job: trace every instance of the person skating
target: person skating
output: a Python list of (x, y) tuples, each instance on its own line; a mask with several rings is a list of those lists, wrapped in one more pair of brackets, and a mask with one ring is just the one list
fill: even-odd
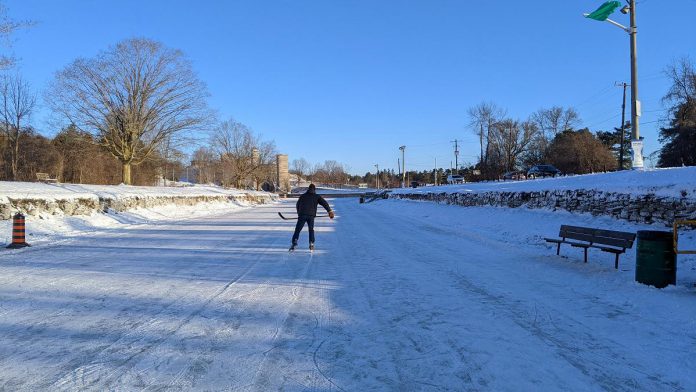
[(297, 224), (292, 239), (292, 244), (290, 251), (294, 250), (297, 245), (300, 233), (306, 223), (308, 226), (309, 234), (310, 250), (314, 250), (315, 235), (314, 232), (314, 220), (316, 216), (318, 204), (321, 204), (328, 213), (330, 218), (334, 219), (334, 213), (326, 200), (316, 193), (316, 188), (314, 184), (310, 184), (307, 191), (299, 197), (296, 206), (298, 217)]

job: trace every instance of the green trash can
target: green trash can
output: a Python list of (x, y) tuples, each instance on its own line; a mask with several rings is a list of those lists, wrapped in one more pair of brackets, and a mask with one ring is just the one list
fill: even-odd
[(676, 254), (673, 247), (673, 233), (662, 231), (637, 231), (637, 238), (636, 263), (635, 277), (636, 281), (645, 284), (654, 286), (658, 288), (663, 288), (668, 285), (676, 285)]

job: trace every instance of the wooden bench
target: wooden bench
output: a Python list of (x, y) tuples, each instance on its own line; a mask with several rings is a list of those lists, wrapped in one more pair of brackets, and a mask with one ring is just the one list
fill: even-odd
[(48, 173), (41, 173), (37, 172), (36, 175), (37, 179), (39, 182), (50, 183), (55, 183), (59, 182), (56, 180), (58, 179), (52, 178), (51, 179)]
[(636, 237), (635, 233), (607, 230), (595, 228), (562, 225), (559, 234), (560, 239), (550, 238), (545, 238), (546, 242), (557, 243), (557, 255), (560, 255), (560, 248), (562, 244), (568, 244), (573, 247), (584, 248), (584, 262), (587, 263), (587, 258), (588, 248), (596, 248), (602, 251), (615, 254), (615, 269), (618, 269), (619, 256), (632, 247)]

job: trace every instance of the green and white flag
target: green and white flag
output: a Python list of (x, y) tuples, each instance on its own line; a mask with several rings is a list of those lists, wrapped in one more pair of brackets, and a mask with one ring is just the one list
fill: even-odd
[(611, 14), (618, 8), (623, 4), (619, 1), (607, 1), (598, 8), (598, 9), (585, 17), (599, 21), (606, 21)]

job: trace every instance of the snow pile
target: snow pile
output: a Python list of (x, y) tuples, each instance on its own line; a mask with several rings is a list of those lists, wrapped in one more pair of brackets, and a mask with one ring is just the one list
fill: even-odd
[(495, 182), (396, 190), (392, 194), (391, 198), (427, 201), (465, 206), (492, 206), (514, 208), (522, 207), (548, 209), (610, 216), (619, 219), (648, 224), (659, 223), (670, 225), (676, 219), (696, 219), (696, 168), (680, 168), (640, 172), (636, 171), (512, 182)]
[(593, 190), (626, 194), (639, 195), (652, 194), (659, 197), (667, 197), (696, 199), (696, 167), (658, 169), (639, 171), (626, 171), (530, 180), (471, 183), (410, 189), (406, 188), (395, 190), (394, 193), (416, 194), (421, 193), (463, 193), (486, 192), (527, 192), (573, 190)]
[(86, 215), (110, 210), (125, 211), (141, 208), (156, 208), (168, 206), (197, 206), (203, 203), (222, 203), (251, 204), (266, 203), (276, 200), (276, 196), (270, 193), (229, 189), (213, 186), (163, 187), (118, 186), (96, 185), (54, 184), (11, 182), (0, 182), (0, 219), (8, 219), (18, 211), (34, 216), (57, 215)]

